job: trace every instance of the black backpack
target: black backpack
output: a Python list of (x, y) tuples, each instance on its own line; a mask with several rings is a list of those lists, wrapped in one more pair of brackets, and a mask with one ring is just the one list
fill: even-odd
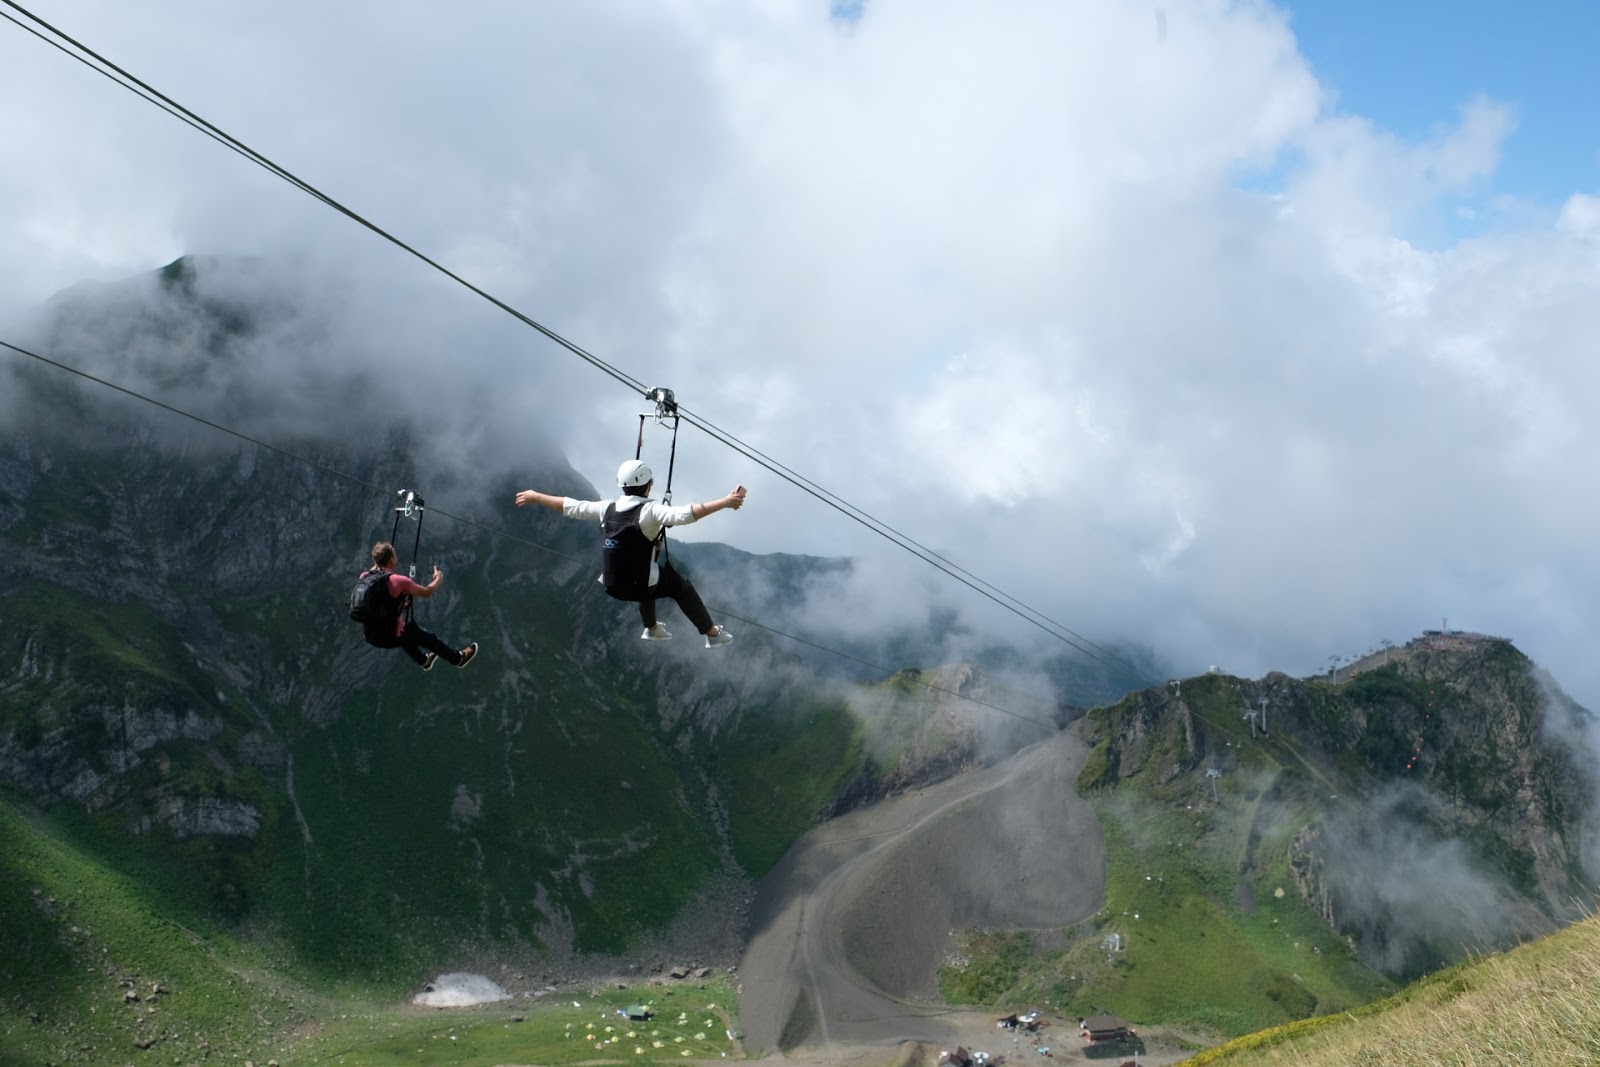
[(396, 638), (396, 622), (403, 610), (405, 597), (390, 596), (388, 579), (390, 572), (375, 568), (361, 573), (350, 594), (349, 618), (362, 624), (364, 635), (369, 643), (383, 647), (393, 646)]
[(607, 594), (616, 599), (635, 602), (645, 599), (648, 594), (651, 563), (654, 555), (654, 543), (645, 537), (639, 527), (641, 505), (621, 512), (613, 501), (607, 507), (601, 522), (602, 581)]

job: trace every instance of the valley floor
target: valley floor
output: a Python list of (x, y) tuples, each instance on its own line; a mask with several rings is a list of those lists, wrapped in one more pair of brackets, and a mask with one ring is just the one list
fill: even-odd
[[(744, 1062), (769, 1067), (936, 1067), (941, 1050), (959, 1045), (971, 1051), (987, 1051), (992, 1057), (1005, 1056), (1008, 1067), (1026, 1067), (1045, 1064), (1087, 1064), (1115, 1067), (1131, 1060), (1143, 1067), (1169, 1067), (1195, 1055), (1195, 1047), (1172, 1035), (1142, 1035), (1142, 1051), (1095, 1049), (1093, 1057), (1074, 1031), (1073, 1020), (1066, 1020), (1065, 1032), (1053, 1036), (1064, 1038), (1057, 1045), (1046, 1030), (1041, 1044), (1050, 1049), (1048, 1058), (1024, 1039), (1014, 1044), (1011, 1036), (996, 1030), (992, 1014), (963, 1012), (951, 1017), (955, 1040), (943, 1045), (918, 1042), (876, 1045), (808, 1045)], [(701, 1066), (710, 1067), (711, 1060)]]
[(942, 949), (953, 929), (979, 926), (1058, 928), (1091, 916), (1104, 902), (1105, 857), (1098, 822), (1072, 786), (1087, 752), (1072, 732), (1062, 732), (993, 767), (981, 768), (833, 820), (804, 837), (758, 886), (739, 975), (740, 1015), (747, 1050), (769, 1062), (821, 1067), (933, 1066), (941, 1050), (960, 1046), (1017, 1064), (1037, 1061), (1172, 1064), (1190, 1055), (1179, 1041), (1143, 1037), (1143, 1051), (1096, 1048), (1091, 1060), (1073, 1020), (1055, 1019), (1035, 1036), (1001, 1030), (993, 1013), (951, 1009), (940, 1002), (935, 987)]

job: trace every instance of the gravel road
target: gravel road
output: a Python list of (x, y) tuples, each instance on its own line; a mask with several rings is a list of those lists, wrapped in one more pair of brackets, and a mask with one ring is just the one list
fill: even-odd
[[(802, 839), (757, 886), (741, 968), (740, 1013), (747, 1048), (754, 1056), (783, 1050), (786, 1062), (810, 1058), (839, 1064), (876, 1049), (880, 1062), (908, 1042), (1010, 1051), (1011, 1039), (996, 1030), (991, 1016), (944, 1007), (936, 995), (937, 970), (955, 930), (974, 927), (1058, 928), (1091, 916), (1104, 900), (1105, 859), (1099, 823), (1072, 786), (1087, 751), (1069, 730), (992, 765), (831, 820)], [(1059, 1035), (1068, 1054), (1081, 1046), (1074, 1030)]]

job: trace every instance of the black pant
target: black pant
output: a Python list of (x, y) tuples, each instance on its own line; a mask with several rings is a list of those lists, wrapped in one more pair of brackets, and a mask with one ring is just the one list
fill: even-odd
[(659, 561), (659, 582), (650, 588), (651, 596), (639, 602), (640, 615), (645, 627), (650, 628), (657, 623), (655, 599), (666, 598), (674, 600), (685, 615), (702, 635), (710, 631), (714, 625), (709, 613), (692, 583), (673, 569), (668, 560), (664, 558)]
[(426, 662), (425, 650), (434, 652), (453, 665), (459, 665), (463, 657), (460, 651), (451, 647), (435, 634), (415, 622), (408, 622), (398, 639), (398, 646), (420, 666)]

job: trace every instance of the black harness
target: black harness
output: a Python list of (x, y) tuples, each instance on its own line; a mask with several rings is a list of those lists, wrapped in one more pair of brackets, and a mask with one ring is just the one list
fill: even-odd
[(643, 504), (624, 510), (613, 502), (607, 505), (601, 524), (602, 581), (608, 595), (619, 600), (635, 602), (648, 598), (650, 570), (656, 551), (656, 545), (664, 539), (665, 528), (655, 541), (646, 538), (639, 526)]

